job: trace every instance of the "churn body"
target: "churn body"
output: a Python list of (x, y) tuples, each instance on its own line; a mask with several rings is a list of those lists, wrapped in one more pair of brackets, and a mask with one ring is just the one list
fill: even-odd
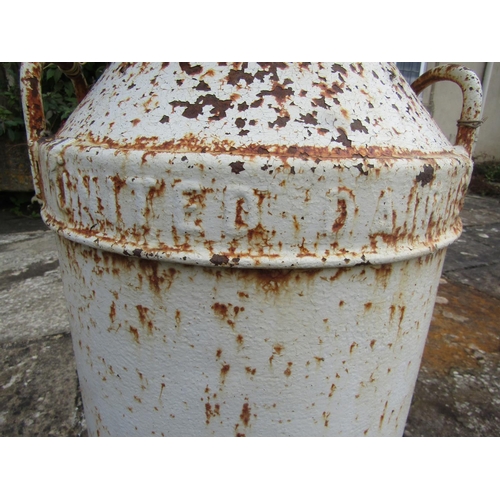
[(34, 176), (46, 223), (58, 233), (59, 253), (86, 416), (90, 435), (223, 436), (307, 436), (402, 435), (431, 317), (446, 248), (461, 232), (459, 214), (472, 168), (468, 150), (449, 144), (394, 66), (387, 64), (187, 64), (116, 64), (109, 67), (55, 137), (31, 143)]

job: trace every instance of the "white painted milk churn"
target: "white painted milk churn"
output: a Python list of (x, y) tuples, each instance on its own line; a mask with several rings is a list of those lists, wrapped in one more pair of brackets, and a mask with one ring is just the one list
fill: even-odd
[(34, 179), (45, 223), (57, 233), (60, 260), (87, 423), (91, 436), (385, 436), (403, 433), (431, 317), (446, 248), (462, 232), (459, 214), (472, 170), (471, 151), (481, 107), (481, 88), (475, 73), (458, 66), (441, 67), (424, 74), (413, 86), (417, 93), (432, 82), (452, 79), (463, 89), (463, 109), (455, 145), (451, 145), (393, 64), (327, 63), (112, 63), (54, 137), (46, 137), (40, 86), (41, 64), (28, 62), (22, 69), (23, 99)]

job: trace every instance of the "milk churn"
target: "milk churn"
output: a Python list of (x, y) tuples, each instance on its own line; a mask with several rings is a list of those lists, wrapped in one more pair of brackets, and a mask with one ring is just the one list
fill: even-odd
[(194, 63), (112, 63), (55, 136), (45, 137), (40, 85), (41, 64), (29, 63), (22, 68), (23, 97), (34, 179), (45, 223), (57, 233), (61, 268), (89, 434), (104, 436), (383, 436), (402, 435), (428, 330), (446, 247), (461, 234), (460, 211), (472, 169), (471, 151), (481, 106), (481, 87), (475, 73), (457, 66), (441, 67), (426, 74), (413, 84), (417, 92), (441, 78), (457, 82), (463, 90), (464, 103), (455, 146), (450, 144), (393, 64), (271, 63)]

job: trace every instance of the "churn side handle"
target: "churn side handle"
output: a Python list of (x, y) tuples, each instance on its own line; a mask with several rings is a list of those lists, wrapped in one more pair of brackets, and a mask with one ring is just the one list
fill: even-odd
[[(22, 104), (27, 135), (28, 143), (28, 149), (37, 201), (43, 202), (43, 188), (39, 168), (37, 145), (38, 141), (46, 134), (46, 125), (43, 105), (41, 83), (43, 68), (43, 63), (38, 62), (22, 63), (20, 74)], [(71, 80), (75, 89), (75, 93), (79, 103), (84, 98), (87, 92), (88, 88), (82, 73), (80, 63), (56, 63), (59, 67)]]
[(482, 103), (482, 92), (481, 83), (477, 75), (471, 70), (462, 66), (451, 64), (436, 67), (426, 72), (413, 82), (411, 86), (414, 92), (418, 95), (428, 86), (439, 81), (451, 81), (456, 83), (460, 86), (463, 96), (463, 102), (461, 116), (457, 123), (458, 128), (455, 145), (462, 146), (466, 149), (467, 153), (471, 156), (476, 133), (476, 129), (481, 125), (482, 121), (480, 120)]

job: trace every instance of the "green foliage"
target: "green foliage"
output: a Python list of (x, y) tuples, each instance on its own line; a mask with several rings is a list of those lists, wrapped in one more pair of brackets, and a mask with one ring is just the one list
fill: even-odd
[(32, 199), (33, 193), (28, 193), (20, 192), (9, 196), (9, 200), (11, 203), (11, 207), (9, 211), (16, 216), (34, 218), (40, 218), (40, 206), (32, 203)]
[(0, 63), (0, 66), (3, 74), (0, 77), (0, 135), (6, 135), (13, 142), (20, 140), (23, 134), (24, 128), (24, 123), (20, 99), (19, 86), (19, 63)]
[[(42, 95), (48, 132), (55, 133), (75, 108), (77, 103), (72, 83), (54, 63), (45, 63), (42, 79)], [(21, 103), (19, 77), (20, 63), (0, 63), (0, 102), (0, 135), (6, 135), (14, 143), (25, 139), (25, 131)], [(106, 67), (107, 63), (88, 62), (83, 64), (83, 73), (89, 86), (93, 84), (99, 78)]]
[(484, 163), (479, 163), (475, 165), (475, 172), (483, 176), (487, 181), (496, 183), (500, 183), (500, 162), (482, 162)]

